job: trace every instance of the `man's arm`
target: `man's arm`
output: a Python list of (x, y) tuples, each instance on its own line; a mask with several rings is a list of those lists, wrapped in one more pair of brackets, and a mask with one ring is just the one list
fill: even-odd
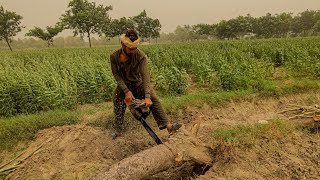
[(114, 59), (114, 58), (111, 54), (110, 59), (112, 72), (114, 77), (117, 82), (118, 85), (124, 92), (125, 93), (129, 92), (129, 90), (125, 83), (124, 84), (124, 80), (121, 78), (120, 74), (117, 69), (116, 63), (116, 59)]
[(150, 82), (150, 75), (147, 63), (147, 59), (145, 55), (142, 52), (142, 56), (140, 60), (140, 74), (141, 72), (144, 88), (145, 94), (145, 98), (150, 98), (150, 93), (151, 89)]

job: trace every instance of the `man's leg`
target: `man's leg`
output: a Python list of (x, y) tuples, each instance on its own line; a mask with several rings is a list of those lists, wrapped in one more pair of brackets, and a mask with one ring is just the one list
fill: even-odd
[(164, 129), (168, 127), (166, 126), (170, 123), (168, 118), (158, 98), (153, 90), (151, 90), (151, 100), (153, 103), (151, 107), (150, 106), (151, 113), (152, 111), (153, 116), (156, 121), (159, 128), (160, 129)]
[(117, 132), (120, 132), (124, 130), (124, 116), (126, 109), (126, 104), (124, 102), (125, 95), (123, 91), (122, 91), (120, 87), (117, 87), (114, 93), (113, 103), (114, 105), (115, 123), (115, 128)]
[[(155, 119), (160, 130), (165, 129), (167, 129), (169, 133), (178, 129), (181, 127), (181, 124), (177, 123), (172, 123), (167, 116), (160, 102), (153, 89), (151, 89), (151, 91), (150, 98), (153, 103), (150, 109), (153, 115), (154, 119)], [(145, 98), (143, 85), (139, 85), (135, 88), (134, 93), (135, 97), (139, 99), (143, 99)]]
[[(160, 102), (153, 89), (151, 89), (151, 91), (150, 98), (153, 103), (151, 107), (150, 106), (150, 111), (151, 111), (153, 116), (156, 121), (158, 126), (160, 130), (167, 128), (167, 124), (169, 124), (169, 120)], [(143, 84), (138, 84), (135, 89), (132, 91), (136, 99), (144, 99), (145, 97)]]

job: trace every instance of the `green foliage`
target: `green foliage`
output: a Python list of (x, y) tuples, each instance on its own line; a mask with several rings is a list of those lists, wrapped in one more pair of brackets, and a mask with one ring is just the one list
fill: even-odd
[(223, 39), (228, 38), (226, 39), (234, 38), (238, 38), (242, 37), (247, 34), (251, 33), (253, 31), (252, 26), (252, 18), (249, 14), (246, 17), (240, 16), (234, 19), (231, 19), (227, 21), (224, 21), (224, 20), (217, 24), (216, 29), (216, 34), (218, 38)]
[(53, 27), (49, 26), (46, 27), (46, 31), (38, 27), (36, 27), (33, 29), (29, 30), (29, 32), (25, 35), (28, 36), (33, 36), (43, 40), (47, 42), (48, 48), (51, 45), (53, 45), (53, 38), (64, 29), (59, 25), (57, 25)]
[(216, 25), (204, 24), (198, 24), (193, 26), (192, 25), (193, 32), (196, 34), (201, 36), (202, 35), (212, 36), (215, 35), (215, 31)]
[(44, 113), (36, 115), (27, 115), (17, 116), (12, 118), (0, 119), (0, 151), (6, 149), (10, 149), (20, 141), (29, 140), (33, 138), (39, 130), (55, 126), (59, 126), (69, 124), (76, 124), (79, 120), (79, 115), (75, 112), (66, 112), (59, 110), (57, 111), (51, 111)]
[(307, 10), (302, 12), (295, 16), (291, 13), (286, 13), (274, 14), (268, 13), (264, 16), (256, 17), (252, 17), (249, 13), (245, 16), (240, 16), (227, 20), (223, 20), (215, 24), (197, 24), (192, 26), (188, 25), (183, 25), (185, 26), (178, 25), (173, 33), (163, 34), (159, 40), (160, 41), (164, 40), (171, 41), (188, 41), (202, 39), (236, 39), (269, 38), (280, 38), (292, 36), (294, 37), (301, 36), (310, 36), (319, 35), (320, 10), (315, 11), (313, 10)]
[(13, 37), (17, 35), (16, 34), (22, 30), (23, 26), (19, 25), (21, 24), (22, 16), (15, 13), (16, 12), (12, 12), (5, 10), (4, 10), (3, 6), (0, 6), (0, 40), (4, 40), (7, 44), (11, 51), (12, 51), (12, 49), (10, 45), (11, 42)]
[(65, 28), (69, 29), (73, 29), (74, 34), (75, 36), (79, 34), (81, 38), (82, 37), (87, 36), (89, 40), (89, 45), (91, 48), (91, 34), (99, 33), (97, 34), (102, 35), (102, 29), (107, 27), (111, 20), (108, 14), (108, 10), (112, 10), (112, 6), (107, 6), (99, 5), (97, 6), (95, 2), (89, 2), (86, 0), (73, 0), (69, 2), (68, 8), (70, 8), (62, 15), (61, 20), (61, 24), (65, 26)]
[(131, 19), (134, 21), (136, 30), (137, 30), (142, 38), (147, 38), (150, 42), (150, 38), (156, 38), (160, 36), (161, 25), (159, 20), (157, 19), (153, 19), (147, 16), (147, 14), (145, 10), (144, 9), (141, 13), (136, 16), (132, 17)]
[(196, 39), (196, 36), (193, 29), (190, 25), (186, 25), (182, 26), (178, 25), (175, 30), (174, 33), (174, 40), (177, 41), (190, 41)]
[(205, 103), (212, 106), (222, 105), (223, 104), (230, 101), (231, 99), (234, 100), (244, 98), (253, 93), (250, 91), (221, 91), (212, 93), (212, 92), (201, 91), (197, 91), (197, 92), (179, 96), (180, 97), (174, 97), (170, 96), (164, 97), (161, 99), (164, 107), (167, 111), (171, 113), (175, 113), (179, 110), (183, 109), (190, 105), (201, 108)]
[(320, 20), (318, 20), (314, 25), (312, 28), (313, 32), (316, 33), (320, 33)]
[(119, 36), (123, 33), (128, 29), (134, 29), (134, 23), (132, 19), (128, 19), (125, 17), (123, 17), (118, 20), (119, 19), (113, 19), (110, 24), (109, 26), (105, 26), (103, 29), (104, 34), (108, 37), (114, 37)]
[(160, 68), (157, 74), (159, 75), (155, 78), (155, 88), (161, 92), (163, 94), (170, 95), (185, 94), (187, 91), (187, 75), (185, 70), (184, 69), (180, 70), (176, 67), (171, 67), (167, 68)]
[(312, 29), (312, 28), (319, 19), (320, 21), (320, 11), (307, 10), (305, 11), (300, 13), (296, 16), (294, 17), (293, 22), (293, 32), (298, 33), (304, 33), (307, 31)]
[(106, 37), (114, 37), (119, 36), (123, 33), (128, 29), (134, 29), (138, 31), (140, 36), (144, 39), (151, 40), (151, 38), (156, 38), (160, 37), (160, 33), (161, 27), (160, 21), (157, 19), (153, 19), (147, 16), (147, 14), (145, 10), (136, 16), (130, 17), (129, 18), (123, 17), (119, 19), (115, 19), (111, 20), (111, 22), (105, 25), (102, 30)]
[(292, 133), (295, 128), (293, 124), (284, 120), (273, 120), (267, 122), (269, 123), (265, 124), (240, 125), (236, 127), (227, 129), (228, 128), (221, 128), (217, 129), (213, 132), (212, 133), (212, 137), (216, 140), (222, 140), (226, 142), (238, 143), (242, 145), (253, 145), (256, 140), (260, 138), (267, 137), (272, 137), (279, 138), (279, 139), (291, 133)]
[[(313, 88), (317, 88), (318, 84), (313, 82), (318, 81), (320, 74), (319, 56), (320, 43), (319, 38), (312, 38), (273, 39), (265, 40), (237, 41), (224, 41), (170, 44), (141, 46), (141, 48), (150, 59), (149, 63), (154, 87), (162, 95), (177, 95), (186, 94), (189, 90), (201, 90), (213, 92), (224, 90), (232, 90), (249, 91), (271, 95), (279, 95), (291, 91), (301, 91), (304, 85)], [(11, 116), (23, 113), (32, 113), (56, 109), (73, 109), (77, 104), (98, 103), (111, 100), (116, 83), (112, 75), (109, 62), (109, 55), (117, 47), (83, 49), (79, 48), (65, 49), (30, 50), (19, 51), (14, 54), (2, 52), (0, 63), (0, 116)], [(303, 86), (286, 86), (279, 88), (281, 83), (291, 77), (297, 79), (314, 79), (314, 81), (307, 84), (300, 82)], [(274, 71), (280, 69), (286, 76), (274, 77)]]
[(220, 80), (218, 75), (218, 71), (211, 67), (207, 64), (199, 62), (195, 65), (193, 70), (195, 78), (196, 81), (199, 86), (211, 89), (212, 90), (217, 90), (221, 88)]
[(271, 75), (270, 68), (271, 70), (271, 64), (269, 63), (253, 60), (255, 59), (244, 59), (237, 61), (233, 62), (229, 62), (221, 65), (220, 70), (219, 68), (218, 74), (222, 88), (226, 90), (236, 90), (252, 88), (254, 89), (260, 86), (262, 81)]
[[(52, 109), (70, 109), (74, 107), (79, 103), (96, 103), (111, 100), (112, 93), (115, 85), (110, 68), (105, 67), (107, 64), (107, 54), (104, 54), (104, 49), (100, 49), (97, 53), (94, 49), (91, 53), (87, 54), (88, 50), (74, 49), (73, 51), (60, 49), (54, 49), (50, 51), (45, 52), (41, 51), (22, 51), (14, 55), (5, 56), (0, 63), (0, 91), (1, 93), (0, 116), (11, 116), (20, 113), (33, 113), (41, 111), (46, 111)], [(95, 61), (98, 57), (101, 61)]]

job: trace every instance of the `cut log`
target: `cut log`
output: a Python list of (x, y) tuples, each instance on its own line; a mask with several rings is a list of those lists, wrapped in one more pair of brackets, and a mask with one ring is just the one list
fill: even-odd
[[(193, 135), (192, 132), (196, 132), (196, 130), (192, 130), (188, 131), (183, 126), (179, 131), (175, 133), (170, 137), (168, 141), (163, 144), (155, 146), (151, 148), (129, 157), (124, 159), (111, 167), (108, 171), (97, 174), (93, 179), (112, 179), (116, 180), (128, 179), (132, 180), (137, 179), (145, 179), (151, 176), (166, 170), (172, 167), (176, 166), (180, 166), (187, 162), (191, 161), (199, 165), (211, 166), (213, 161), (211, 155), (210, 157), (211, 148), (207, 146)], [(194, 126), (197, 128), (200, 126)]]

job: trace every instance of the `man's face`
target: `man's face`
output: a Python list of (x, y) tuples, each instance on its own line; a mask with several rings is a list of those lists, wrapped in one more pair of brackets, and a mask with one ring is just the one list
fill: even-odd
[(137, 48), (130, 48), (125, 46), (124, 51), (124, 52), (127, 56), (131, 57), (137, 52)]

